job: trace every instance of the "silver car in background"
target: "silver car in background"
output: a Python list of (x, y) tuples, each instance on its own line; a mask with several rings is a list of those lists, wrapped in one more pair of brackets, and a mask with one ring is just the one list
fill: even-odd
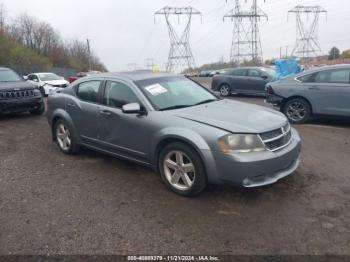
[(350, 65), (336, 65), (334, 66), (327, 66), (306, 71), (298, 75), (267, 84), (267, 102), (272, 104), (280, 109), (288, 118), (291, 123), (304, 123), (308, 121), (312, 115), (324, 115), (350, 117)]
[(77, 153), (81, 146), (117, 157), (127, 159), (153, 168), (160, 173), (165, 184), (176, 193), (186, 196), (192, 196), (202, 191), (208, 183), (230, 183), (246, 187), (256, 187), (273, 183), (295, 171), (299, 164), (300, 145), (301, 141), (297, 131), (291, 127), (283, 114), (267, 108), (240, 102), (220, 99), (205, 88), (182, 76), (168, 74), (140, 73), (104, 74), (82, 78), (67, 88), (49, 96), (47, 117), (52, 130), (53, 138), (65, 154)]

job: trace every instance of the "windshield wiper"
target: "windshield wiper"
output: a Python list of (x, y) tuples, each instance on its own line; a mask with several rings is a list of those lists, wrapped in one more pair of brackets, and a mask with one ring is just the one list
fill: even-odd
[(168, 110), (179, 109), (189, 107), (192, 105), (174, 105), (176, 106), (172, 106), (159, 109), (159, 111), (164, 111)]
[(198, 105), (204, 104), (212, 102), (219, 101), (219, 99), (209, 99), (202, 101), (196, 104), (195, 105), (195, 106)]

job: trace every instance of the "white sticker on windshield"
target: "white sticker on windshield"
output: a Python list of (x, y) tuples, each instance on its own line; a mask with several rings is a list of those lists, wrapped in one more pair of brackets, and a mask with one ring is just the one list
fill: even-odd
[(165, 88), (159, 84), (156, 84), (152, 85), (145, 87), (145, 91), (146, 90), (151, 94), (154, 96), (157, 96), (168, 92), (166, 88)]

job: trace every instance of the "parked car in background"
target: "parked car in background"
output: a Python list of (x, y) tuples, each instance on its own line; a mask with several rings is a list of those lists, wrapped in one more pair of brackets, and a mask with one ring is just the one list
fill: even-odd
[(71, 83), (83, 77), (89, 76), (92, 75), (102, 73), (99, 71), (90, 71), (88, 72), (82, 72), (76, 73), (78, 74), (74, 76), (70, 76), (68, 80), (69, 80), (69, 83)]
[(265, 88), (266, 84), (272, 80), (276, 72), (273, 69), (265, 67), (240, 67), (242, 68), (225, 69), (222, 74), (217, 75), (213, 77), (212, 84), (212, 91), (220, 92), (221, 96), (226, 97), (232, 94), (243, 94), (262, 95), (266, 94)]
[(52, 131), (53, 140), (57, 141), (60, 150), (68, 154), (76, 153), (82, 146), (151, 167), (159, 171), (164, 182), (169, 188), (180, 195), (191, 196), (201, 192), (208, 183), (231, 183), (246, 187), (256, 187), (274, 183), (294, 172), (298, 166), (301, 141), (297, 131), (289, 125), (287, 118), (282, 113), (267, 108), (236, 101), (219, 99), (208, 90), (186, 77), (171, 74), (136, 72), (121, 74), (103, 74), (81, 79), (60, 92), (49, 96), (47, 117)]
[(278, 107), (288, 118), (291, 123), (304, 123), (309, 120), (312, 115), (350, 116), (350, 65), (336, 65), (334, 66), (326, 66), (309, 70), (292, 77), (273, 82), (267, 85), (267, 96), (266, 101)]
[(45, 110), (45, 105), (40, 92), (37, 85), (27, 82), (15, 72), (8, 68), (0, 67), (0, 114), (16, 113), (29, 111), (32, 115), (38, 115), (42, 114)]
[(210, 77), (210, 72), (211, 74), (212, 70), (204, 70), (199, 73), (199, 77)]
[(38, 85), (41, 92), (42, 92), (43, 96), (48, 96), (51, 92), (57, 88), (65, 88), (68, 86), (69, 82), (62, 77), (54, 73), (44, 72), (42, 73), (32, 73), (28, 75), (24, 78), (28, 80), (28, 81)]

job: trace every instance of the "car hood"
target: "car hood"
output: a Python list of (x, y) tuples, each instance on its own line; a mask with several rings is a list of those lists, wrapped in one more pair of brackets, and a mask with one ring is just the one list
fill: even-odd
[(0, 91), (13, 91), (14, 89), (23, 90), (33, 89), (37, 88), (37, 86), (31, 83), (24, 81), (17, 81), (15, 82), (0, 82)]
[(54, 80), (50, 81), (42, 81), (45, 83), (51, 85), (61, 85), (68, 84), (69, 82), (65, 80)]
[(262, 133), (280, 128), (287, 123), (286, 117), (282, 114), (274, 110), (264, 107), (241, 102), (229, 100), (220, 100), (220, 101), (198, 106), (190, 107), (182, 109), (169, 111), (172, 114), (177, 117), (193, 121), (218, 128), (233, 133)]

